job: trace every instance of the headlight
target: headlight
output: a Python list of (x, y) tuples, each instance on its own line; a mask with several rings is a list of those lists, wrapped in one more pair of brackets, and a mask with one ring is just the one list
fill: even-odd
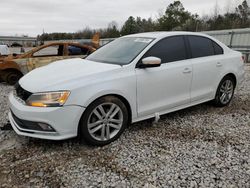
[(59, 107), (64, 105), (68, 98), (70, 94), (70, 92), (68, 91), (61, 91), (59, 92), (55, 92), (41, 93), (37, 93), (33, 94), (27, 99), (26, 104), (30, 106), (39, 107)]

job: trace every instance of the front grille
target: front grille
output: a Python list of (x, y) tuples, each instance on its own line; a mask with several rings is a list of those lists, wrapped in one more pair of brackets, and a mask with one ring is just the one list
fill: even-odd
[(33, 94), (31, 92), (27, 91), (20, 86), (18, 82), (15, 86), (16, 93), (17, 97), (18, 97), (24, 101), (25, 101)]

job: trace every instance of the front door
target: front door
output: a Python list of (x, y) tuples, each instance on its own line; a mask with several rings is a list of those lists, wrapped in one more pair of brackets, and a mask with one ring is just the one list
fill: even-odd
[(61, 60), (66, 58), (64, 55), (64, 45), (52, 45), (41, 49), (40, 50), (33, 53), (32, 57), (27, 59), (27, 65), (28, 71), (30, 71), (36, 68), (38, 68), (49, 64), (56, 61)]
[(162, 64), (160, 67), (152, 68), (148, 68), (142, 69), (136, 68), (137, 82), (137, 102), (138, 116), (139, 118), (145, 116), (151, 115), (157, 112), (161, 112), (166, 111), (179, 106), (185, 105), (190, 103), (190, 92), (192, 77), (192, 62), (189, 60), (187, 60), (187, 54), (185, 46), (184, 38), (181, 36), (176, 36), (163, 39), (157, 43), (145, 54), (143, 58), (152, 56), (160, 58), (162, 60)]

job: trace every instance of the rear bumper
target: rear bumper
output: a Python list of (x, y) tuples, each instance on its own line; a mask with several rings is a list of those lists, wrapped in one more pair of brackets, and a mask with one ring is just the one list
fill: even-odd
[[(10, 108), (11, 112), (9, 112), (9, 119), (12, 126), (16, 133), (20, 135), (25, 136), (43, 139), (56, 140), (62, 140), (70, 138), (77, 136), (78, 131), (78, 127), (80, 119), (85, 109), (79, 106), (67, 106), (52, 108), (43, 108), (33, 107), (27, 106), (19, 101), (14, 97), (13, 92), (9, 96), (9, 100)], [(32, 123), (43, 123), (48, 125), (52, 127), (54, 131), (47, 132), (49, 131), (44, 131), (36, 127), (32, 128)], [(31, 122), (30, 126), (22, 126), (19, 120), (23, 122)]]

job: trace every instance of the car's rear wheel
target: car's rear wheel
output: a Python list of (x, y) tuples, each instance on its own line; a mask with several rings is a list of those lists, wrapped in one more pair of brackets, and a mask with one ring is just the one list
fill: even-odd
[(96, 101), (89, 105), (82, 117), (80, 123), (80, 135), (88, 144), (102, 146), (110, 143), (117, 139), (122, 133), (125, 129), (128, 123), (128, 111), (125, 105), (121, 100), (116, 97), (112, 96), (106, 96), (96, 100)]
[(215, 106), (222, 107), (227, 106), (231, 101), (234, 95), (235, 88), (236, 84), (234, 78), (230, 76), (225, 76), (221, 81), (218, 87), (214, 101)]

